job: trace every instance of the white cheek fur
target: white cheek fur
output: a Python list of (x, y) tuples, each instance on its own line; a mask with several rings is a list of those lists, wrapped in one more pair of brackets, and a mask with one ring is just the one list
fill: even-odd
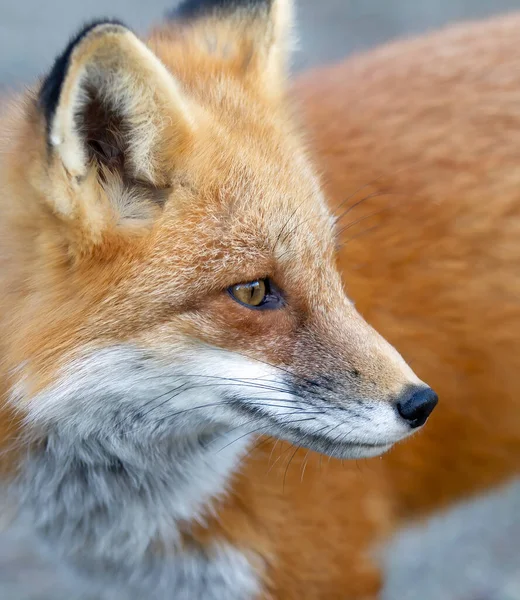
[[(203, 345), (181, 352), (178, 359), (151, 358), (149, 353), (131, 345), (119, 345), (79, 355), (68, 363), (55, 384), (31, 398), (26, 399), (22, 378), (13, 390), (10, 401), (28, 407), (28, 424), (57, 426), (80, 438), (94, 435), (106, 439), (124, 436), (154, 439), (165, 437), (189, 438), (219, 428), (236, 430), (251, 425), (250, 430), (284, 437), (284, 426), (297, 426), (299, 431), (308, 434), (334, 432), (332, 440), (350, 444), (391, 444), (407, 436), (410, 430), (390, 403), (364, 401), (351, 409), (348, 398), (342, 399), (339, 391), (337, 403), (307, 396), (303, 398), (295, 394), (282, 369), (234, 353)], [(276, 424), (270, 432), (270, 419)]]
[[(178, 361), (152, 358), (149, 353), (131, 345), (121, 345), (79, 355), (69, 362), (54, 385), (27, 399), (22, 377), (13, 391), (10, 402), (28, 407), (27, 424), (47, 437), (45, 447), (29, 454), (21, 470), (17, 504), (24, 521), (33, 525), (35, 538), (44, 537), (54, 559), (67, 561), (81, 574), (84, 562), (103, 571), (105, 564), (118, 563), (113, 585), (127, 587), (127, 580), (137, 577), (136, 565), (148, 564), (153, 572), (162, 573), (157, 582), (176, 586), (179, 577), (186, 586), (186, 598), (199, 597), (200, 573), (212, 574), (211, 587), (222, 591), (220, 598), (254, 598), (257, 580), (246, 556), (232, 558), (244, 564), (241, 572), (226, 569), (225, 553), (238, 551), (231, 549), (208, 556), (203, 552), (190, 556), (182, 552), (171, 563), (159, 557), (149, 564), (144, 558), (151, 544), (159, 542), (174, 547), (180, 542), (180, 523), (203, 521), (212, 509), (213, 500), (226, 492), (232, 474), (236, 471), (251, 442), (251, 433), (273, 433), (282, 437), (295, 422), (303, 433), (314, 435), (326, 428), (334, 428), (334, 434), (352, 443), (380, 443), (404, 436), (391, 405), (358, 406), (352, 413), (317, 398), (312, 401), (295, 395), (281, 369), (206, 345), (182, 354)], [(124, 597), (132, 599), (143, 597), (139, 586)], [(141, 580), (146, 581), (150, 573), (142, 573)], [(77, 528), (78, 509), (81, 526)]]

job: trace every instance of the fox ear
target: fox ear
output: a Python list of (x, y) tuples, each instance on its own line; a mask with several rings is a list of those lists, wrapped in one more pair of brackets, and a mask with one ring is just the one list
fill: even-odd
[(185, 0), (171, 14), (172, 19), (193, 24), (195, 35), (199, 30), (200, 38), (212, 55), (218, 53), (229, 62), (238, 63), (246, 77), (254, 77), (253, 82), (261, 86), (261, 90), (276, 95), (283, 91), (285, 78), (289, 69), (290, 54), (294, 44), (293, 31), (293, 0)]
[[(45, 120), (47, 145), (54, 180), (65, 177), (68, 181), (67, 185), (60, 185), (61, 195), (58, 209), (64, 213), (86, 212), (77, 206), (82, 196), (81, 187), (95, 181), (104, 188), (118, 182), (123, 186), (115, 195), (125, 194), (125, 199), (111, 197), (112, 202), (125, 204), (125, 210), (132, 216), (143, 207), (143, 193), (135, 194), (135, 188), (152, 190), (168, 187), (176, 161), (186, 148), (193, 126), (189, 108), (173, 77), (146, 45), (122, 24), (112, 21), (95, 23), (83, 29), (70, 43), (56, 61), (40, 90), (39, 104)], [(69, 198), (63, 198), (64, 190), (69, 192)]]

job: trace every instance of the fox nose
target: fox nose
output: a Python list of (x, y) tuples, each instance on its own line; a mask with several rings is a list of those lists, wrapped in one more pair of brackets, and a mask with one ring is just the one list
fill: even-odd
[(438, 402), (438, 396), (430, 387), (421, 387), (413, 392), (404, 400), (397, 402), (397, 409), (400, 415), (409, 423), (410, 427), (415, 428), (422, 426), (426, 421)]

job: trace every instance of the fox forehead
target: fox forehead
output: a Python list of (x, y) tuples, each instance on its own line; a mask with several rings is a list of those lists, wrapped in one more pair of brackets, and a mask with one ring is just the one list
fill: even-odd
[(277, 127), (272, 117), (266, 117), (267, 126), (255, 126), (253, 121), (262, 119), (257, 110), (254, 117), (244, 120), (246, 125), (238, 131), (224, 127), (221, 114), (212, 114), (208, 112), (205, 121), (200, 127), (194, 145), (181, 170), (172, 167), (172, 187), (162, 215), (157, 221), (152, 241), (154, 255), (162, 258), (164, 265), (182, 274), (184, 264), (186, 274), (191, 264), (198, 264), (199, 273), (204, 270), (214, 272), (214, 285), (220, 285), (219, 275), (225, 278), (228, 284), (270, 274), (276, 269), (288, 278), (292, 270), (315, 269), (332, 260), (334, 248), (334, 222), (321, 191), (318, 179), (308, 162), (301, 141), (283, 126)]
[(270, 174), (264, 164), (254, 174), (250, 168), (239, 170), (236, 164), (229, 174), (217, 169), (214, 185), (209, 187), (207, 175), (201, 188), (183, 183), (171, 192), (176, 198), (175, 202), (167, 202), (163, 213), (149, 239), (148, 250), (144, 259), (133, 262), (133, 276), (128, 278), (128, 285), (135, 287), (139, 281), (144, 287), (162, 279), (162, 292), (172, 300), (177, 296), (189, 301), (198, 294), (223, 289), (231, 285), (270, 276), (287, 291), (297, 288), (299, 297), (318, 292), (317, 286), (320, 279), (337, 278), (334, 266), (333, 221), (313, 185), (294, 185), (292, 190), (286, 188), (287, 173), (273, 168)]
[[(173, 241), (199, 245), (203, 241), (214, 240), (213, 244), (203, 248), (207, 251), (212, 247), (219, 252), (225, 244), (231, 252), (249, 249), (261, 256), (275, 258), (289, 250), (297, 252), (312, 249), (321, 255), (332, 242), (333, 223), (314, 177), (301, 157), (289, 156), (279, 160), (260, 156), (253, 150), (246, 148), (246, 144), (231, 143), (228, 148), (220, 148), (202, 159), (196, 156), (183, 174), (187, 178), (171, 190), (176, 202), (167, 203), (163, 218), (159, 222), (159, 229), (164, 232), (166, 243)], [(224, 155), (229, 162), (225, 165), (219, 156)], [(177, 230), (177, 235), (173, 236), (173, 229)]]
[[(200, 237), (225, 242), (232, 255), (249, 262), (247, 247), (257, 255), (257, 259), (278, 259), (282, 267), (298, 256), (314, 263), (313, 255), (319, 262), (332, 255), (334, 242), (334, 221), (325, 202), (317, 175), (307, 156), (305, 144), (285, 94), (278, 97), (263, 93), (266, 87), (256, 78), (250, 83), (243, 76), (244, 48), (236, 49), (239, 68), (233, 63), (232, 38), (218, 20), (209, 20), (207, 27), (171, 26), (154, 34), (148, 44), (167, 68), (182, 85), (188, 97), (196, 99), (197, 111), (194, 143), (186, 157), (185, 167), (180, 173), (172, 172), (172, 177), (184, 187), (185, 202), (171, 202), (160, 223), (167, 240), (171, 240), (171, 227), (177, 228), (184, 223), (189, 233), (184, 243), (200, 246)], [(216, 39), (215, 49), (207, 39)], [(221, 244), (217, 244), (218, 252), (222, 250)]]

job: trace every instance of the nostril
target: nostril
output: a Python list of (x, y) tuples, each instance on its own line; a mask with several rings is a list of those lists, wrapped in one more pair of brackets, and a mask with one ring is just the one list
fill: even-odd
[(397, 410), (402, 417), (407, 420), (412, 428), (416, 428), (422, 426), (426, 421), (438, 402), (438, 395), (430, 388), (421, 388), (415, 392), (405, 400), (397, 403)]

